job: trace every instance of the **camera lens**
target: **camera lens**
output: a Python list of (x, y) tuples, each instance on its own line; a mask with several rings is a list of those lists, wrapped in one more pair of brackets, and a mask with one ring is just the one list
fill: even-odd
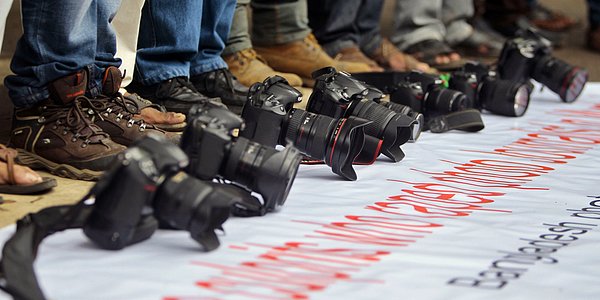
[(530, 91), (528, 85), (507, 80), (488, 80), (483, 82), (479, 94), (479, 98), (482, 108), (494, 113), (507, 116), (513, 116), (518, 117), (523, 115), (527, 110), (530, 100)]
[(414, 142), (418, 139), (423, 129), (423, 125), (425, 124), (425, 119), (423, 114), (414, 111), (409, 107), (405, 105), (400, 104), (391, 102), (380, 102), (379, 104), (390, 109), (391, 110), (397, 113), (408, 116), (415, 121), (410, 125), (412, 133), (409, 141)]
[(400, 147), (410, 139), (412, 135), (411, 125), (415, 122), (412, 118), (395, 112), (370, 100), (363, 100), (359, 101), (355, 101), (348, 109), (351, 115), (368, 120), (374, 121), (365, 127), (365, 134), (373, 136), (383, 140), (381, 151), (384, 155), (396, 162), (401, 160), (405, 156)]
[(226, 163), (223, 169), (222, 176), (227, 179), (245, 186), (250, 189), (261, 194), (265, 205), (268, 211), (277, 210), (284, 204), (299, 167), (301, 156), (298, 150), (291, 146), (286, 147), (284, 150), (280, 151), (249, 140), (245, 138), (238, 138), (231, 149)]
[(183, 172), (179, 172), (167, 180), (159, 187), (154, 202), (155, 215), (159, 221), (167, 224), (173, 228), (186, 230), (190, 232), (192, 238), (198, 242), (206, 252), (215, 249), (219, 246), (219, 241), (214, 229), (221, 229), (222, 224), (226, 221), (230, 214), (230, 208), (233, 203), (240, 200), (220, 187), (222, 185), (209, 182), (205, 182), (190, 176)]
[(548, 55), (540, 58), (536, 63), (532, 73), (532, 78), (543, 84), (559, 95), (562, 101), (569, 103), (575, 101), (579, 96), (588, 80), (588, 73), (586, 70), (576, 67), (574, 67), (561, 60)]
[(372, 122), (354, 117), (349, 118), (335, 119), (324, 115), (320, 115), (297, 109), (293, 109), (290, 113), (286, 133), (286, 137), (302, 152), (313, 158), (325, 161), (326, 164), (332, 168), (333, 172), (349, 180), (356, 180), (357, 176), (352, 166), (354, 160), (362, 150), (365, 136), (363, 127)]
[(435, 88), (428, 93), (426, 97), (427, 109), (442, 112), (454, 112), (462, 110), (472, 106), (464, 93), (448, 89)]

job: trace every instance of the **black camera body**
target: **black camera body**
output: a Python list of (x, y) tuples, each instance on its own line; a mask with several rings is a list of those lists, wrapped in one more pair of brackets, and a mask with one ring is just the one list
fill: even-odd
[(230, 214), (231, 201), (239, 201), (236, 196), (211, 184), (205, 183), (182, 172), (183, 168), (188, 164), (187, 156), (176, 146), (161, 137), (149, 135), (120, 154), (113, 168), (104, 174), (102, 178), (92, 189), (90, 194), (95, 196), (94, 208), (83, 227), (84, 232), (91, 240), (104, 249), (117, 250), (149, 238), (162, 223), (168, 224), (174, 228), (188, 230), (193, 238), (207, 251), (217, 248), (219, 243), (215, 230), (220, 228)]
[(552, 52), (551, 43), (540, 35), (533, 29), (519, 32), (517, 37), (506, 41), (502, 50), (498, 63), (498, 72), (501, 79), (516, 81), (522, 83), (528, 82), (531, 78), (541, 83), (560, 96), (561, 100), (568, 103), (576, 100), (582, 91), (588, 79), (588, 72), (582, 68), (574, 67), (563, 61), (552, 56)]
[(301, 93), (289, 85), (285, 79), (279, 76), (275, 76), (266, 79), (261, 83), (257, 83), (251, 86), (247, 101), (242, 112), (242, 116), (246, 121), (247, 127), (242, 131), (241, 136), (268, 146), (284, 145), (291, 143), (303, 153), (311, 158), (323, 161), (332, 168), (333, 172), (349, 180), (356, 180), (357, 176), (352, 166), (355, 159), (362, 150), (364, 142), (364, 126), (372, 122), (354, 117), (334, 119), (330, 117), (307, 112), (303, 110), (293, 108), (294, 103), (301, 101)]
[(480, 63), (472, 62), (468, 62), (464, 67), (457, 71), (451, 73), (449, 84), (449, 88), (464, 93), (473, 107), (482, 110), (484, 109), (496, 114), (519, 117), (525, 113), (528, 107), (530, 100), (531, 89), (529, 85), (520, 81), (505, 80), (497, 78), (496, 72), (492, 71), (487, 67)]
[(307, 111), (322, 114), (335, 118), (346, 118), (353, 116), (373, 121), (364, 128), (366, 136), (364, 149), (360, 155), (360, 161), (371, 162), (381, 153), (396, 162), (401, 160), (405, 156), (400, 146), (410, 140), (413, 135), (412, 128), (416, 121), (410, 117), (396, 112), (376, 103), (377, 98), (381, 98), (382, 92), (356, 79), (344, 72), (339, 72), (332, 66), (315, 71), (312, 75), (315, 80), (315, 86), (307, 104)]
[(301, 158), (300, 152), (296, 148), (289, 146), (280, 152), (271, 146), (264, 145), (238, 136), (244, 128), (244, 120), (223, 107), (213, 105), (208, 102), (193, 106), (187, 118), (188, 125), (182, 136), (181, 147), (189, 157), (190, 163), (186, 169), (188, 173), (202, 180), (222, 179), (260, 194), (262, 197), (267, 211), (277, 210), (284, 204), (300, 164)]
[(420, 72), (414, 71), (407, 74), (403, 81), (398, 82), (390, 91), (390, 101), (396, 103), (408, 106), (417, 112), (423, 113), (427, 119), (427, 117), (459, 111), (472, 107), (473, 105), (467, 96), (461, 92), (448, 89), (444, 86), (444, 82), (437, 76)]

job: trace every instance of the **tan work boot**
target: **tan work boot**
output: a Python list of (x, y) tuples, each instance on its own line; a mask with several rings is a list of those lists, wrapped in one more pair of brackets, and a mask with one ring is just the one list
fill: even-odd
[(13, 119), (13, 128), (10, 145), (18, 150), (17, 162), (32, 168), (43, 168), (56, 175), (71, 178), (85, 180), (96, 180), (110, 167), (116, 155), (127, 148), (112, 141), (107, 133), (91, 122), (83, 106), (89, 105), (91, 100), (84, 96), (87, 85), (87, 74), (84, 70), (79, 72), (59, 79), (49, 84), (50, 98), (34, 107), (16, 110)]
[(278, 71), (293, 73), (299, 75), (306, 86), (314, 86), (314, 81), (311, 77), (312, 72), (321, 68), (331, 66), (335, 67), (336, 69), (352, 73), (370, 72), (371, 68), (367, 65), (362, 63), (345, 62), (333, 59), (322, 49), (314, 36), (311, 34), (304, 39), (281, 45), (277, 45), (266, 47), (255, 47), (255, 49), (267, 62), (269, 66)]
[(295, 74), (274, 71), (252, 48), (248, 48), (223, 57), (228, 65), (231, 72), (237, 78), (239, 82), (247, 86), (250, 86), (257, 82), (262, 82), (266, 77), (280, 76), (286, 79), (291, 86), (301, 86), (302, 82), (301, 78)]
[(372, 72), (381, 72), (385, 70), (376, 62), (367, 57), (358, 47), (349, 47), (342, 49), (337, 55), (336, 53), (335, 59), (345, 62), (363, 63), (369, 66)]

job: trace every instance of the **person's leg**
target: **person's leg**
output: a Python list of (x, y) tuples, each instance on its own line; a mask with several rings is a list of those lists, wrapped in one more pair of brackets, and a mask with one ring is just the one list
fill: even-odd
[(197, 75), (219, 69), (227, 68), (226, 64), (221, 57), (230, 31), (236, 0), (204, 0), (204, 4), (201, 21), (200, 32), (200, 40), (197, 46), (198, 52), (190, 62), (190, 76)]
[(200, 42), (200, 31), (203, 7), (204, 1), (194, 0), (181, 0), (177, 1), (165, 0), (147, 0), (142, 10), (135, 72), (133, 81), (147, 85), (153, 85), (177, 77), (189, 77), (190, 63), (198, 53), (198, 46)]
[(474, 9), (473, 0), (443, 0), (442, 11), (442, 20), (446, 28), (445, 40), (451, 46), (458, 44), (468, 38), (473, 32), (473, 27), (466, 21), (474, 16)]
[(233, 111), (237, 113), (241, 113), (241, 109), (246, 101), (248, 91), (248, 87), (241, 84), (230, 72), (227, 65), (221, 56), (225, 47), (225, 43), (228, 37), (235, 9), (236, 0), (204, 0), (204, 4), (200, 34), (200, 42), (198, 46), (198, 54), (191, 60), (190, 69), (190, 80), (198, 91), (203, 94), (210, 97), (218, 97)]
[(380, 24), (381, 14), (383, 9), (384, 1), (382, 0), (362, 0), (359, 9), (356, 19), (355, 24), (359, 34), (359, 45), (361, 49), (365, 54), (370, 55), (379, 48), (382, 42), (381, 29)]
[(600, 52), (600, 0), (588, 0), (589, 26), (590, 26), (588, 31), (587, 40), (587, 44), (589, 48), (595, 51)]
[[(358, 23), (362, 21), (359, 18), (359, 11), (362, 9), (361, 4), (362, 0), (307, 0), (308, 7), (309, 25), (322, 48), (331, 56), (337, 58), (341, 61), (363, 63), (369, 65), (372, 71), (384, 71), (377, 63), (366, 56), (361, 50), (359, 46), (360, 41)], [(378, 0), (374, 2), (382, 2)]]
[(250, 86), (257, 82), (262, 82), (266, 77), (280, 76), (284, 77), (291, 86), (301, 86), (302, 82), (299, 76), (289, 73), (277, 72), (267, 65), (265, 61), (258, 56), (253, 48), (250, 38), (248, 13), (249, 13), (250, 0), (238, 0), (236, 6), (229, 36), (224, 50), (222, 56), (231, 72), (243, 85)]
[(252, 43), (250, 38), (248, 13), (249, 13), (250, 0), (239, 0), (237, 1), (227, 42), (222, 54), (224, 56), (230, 55), (243, 50), (252, 48)]
[(90, 74), (89, 92), (93, 97), (102, 93), (102, 82), (106, 68), (113, 66), (117, 68), (121, 65), (121, 59), (115, 57), (117, 50), (116, 35), (112, 26), (112, 22), (121, 4), (121, 0), (98, 0), (97, 3), (98, 8), (97, 21), (97, 38), (95, 62), (95, 67)]
[(313, 33), (323, 48), (329, 55), (334, 56), (344, 49), (352, 47), (358, 47), (359, 43), (359, 29), (357, 26), (359, 12), (362, 0), (307, 0), (308, 10), (309, 25)]
[(307, 7), (306, 0), (290, 0), (286, 1), (276, 0), (253, 0), (252, 3), (254, 24), (252, 38), (256, 50), (275, 70), (297, 74), (302, 78), (303, 83), (310, 86), (313, 82), (311, 78), (311, 73), (316, 70), (328, 66), (333, 66), (340, 70), (352, 73), (367, 72), (372, 70), (367, 64), (338, 61), (332, 58), (322, 49), (308, 26)]
[(165, 106), (167, 110), (186, 114), (194, 104), (210, 100), (206, 96), (199, 93), (189, 81), (191, 63), (199, 52), (201, 24), (203, 13), (204, 1), (190, 0), (173, 1), (169, 0), (147, 0), (142, 10), (135, 71), (132, 83), (126, 87), (128, 92), (135, 93), (155, 103)]
[(444, 41), (445, 29), (441, 19), (442, 0), (422, 0), (418, 1), (410, 0), (396, 0), (394, 24), (394, 31), (391, 37), (392, 42), (397, 45), (400, 49), (405, 49), (419, 42), (427, 40), (435, 40)]
[(14, 74), (6, 77), (5, 84), (9, 91), (10, 97), (16, 107), (29, 107), (49, 98), (48, 84), (57, 79), (80, 71), (85, 68), (93, 66), (96, 49), (96, 11), (95, 0), (71, 0), (59, 1), (37, 0), (22, 0), (23, 35), (18, 42), (17, 47), (11, 63), (11, 69)]
[(264, 46), (279, 45), (297, 41), (304, 39), (312, 32), (308, 24), (307, 7), (306, 0), (292, 0), (288, 1), (268, 0), (253, 0), (251, 4), (253, 9), (252, 42), (257, 46)]
[(82, 111), (84, 106), (92, 101), (84, 96), (88, 90), (89, 74), (93, 73), (97, 41), (98, 7), (97, 0), (66, 0), (60, 1), (38, 0), (22, 0), (22, 9), (24, 33), (19, 41), (12, 63), (12, 69), (15, 74), (7, 77), (5, 82), (12, 100), (17, 108), (14, 115), (12, 132), (10, 142), (13, 147), (19, 149), (18, 159), (25, 165), (38, 168), (44, 168), (57, 175), (86, 180), (96, 179), (109, 167), (115, 156), (126, 148), (111, 140), (108, 135), (90, 121), (90, 115)]

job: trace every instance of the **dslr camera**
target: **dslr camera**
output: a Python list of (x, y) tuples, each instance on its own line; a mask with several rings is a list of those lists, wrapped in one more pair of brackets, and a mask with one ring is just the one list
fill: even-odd
[(422, 113), (427, 117), (442, 115), (467, 109), (473, 107), (473, 103), (467, 97), (464, 93), (446, 88), (444, 81), (437, 76), (420, 72), (414, 71), (406, 74), (403, 80), (397, 82), (395, 86), (390, 89), (390, 101), (407, 106), (418, 112)]
[(449, 81), (449, 88), (464, 93), (467, 97), (470, 103), (473, 103), (474, 107), (480, 110), (484, 109), (493, 113), (506, 116), (510, 116), (521, 117), (526, 111), (530, 101), (530, 96), (531, 90), (529, 85), (518, 81), (497, 79), (496, 72), (490, 70), (485, 66), (480, 63), (472, 62), (468, 62), (464, 67), (457, 71), (451, 73)]
[(316, 82), (312, 93), (307, 104), (308, 111), (329, 116), (333, 118), (347, 118), (353, 116), (371, 121), (364, 129), (366, 135), (364, 147), (357, 162), (366, 163), (372, 162), (381, 153), (395, 162), (400, 161), (405, 155), (400, 147), (413, 137), (413, 130), (417, 121), (409, 116), (398, 113), (373, 101), (376, 97), (381, 97), (381, 92), (352, 77), (347, 73), (338, 71), (331, 66), (315, 71), (312, 75)]
[(279, 145), (285, 145), (290, 142), (303, 153), (312, 158), (323, 161), (332, 168), (333, 172), (348, 180), (356, 180), (357, 176), (352, 164), (363, 148), (365, 134), (363, 127), (372, 122), (354, 117), (336, 119), (326, 116), (308, 112), (300, 109), (294, 109), (292, 105), (301, 101), (302, 95), (299, 91), (290, 86), (286, 80), (278, 75), (266, 79), (261, 83), (256, 83), (250, 87), (247, 101), (241, 114), (246, 123), (246, 128), (242, 131), (241, 136), (256, 142), (272, 147)]
[(181, 149), (159, 136), (149, 135), (136, 143), (118, 156), (117, 160), (111, 170), (107, 171), (89, 193), (95, 197), (93, 208), (83, 227), (84, 234), (103, 249), (117, 250), (148, 239), (162, 223), (171, 228), (189, 231), (192, 238), (200, 244), (205, 251), (213, 250), (220, 245), (215, 230), (222, 230), (221, 226), (230, 215), (230, 208), (233, 202), (242, 202), (237, 193), (232, 193), (221, 184), (204, 182), (183, 172), (188, 163), (188, 159)]
[(188, 156), (190, 161), (186, 169), (189, 174), (203, 180), (223, 180), (260, 194), (266, 211), (272, 211), (277, 210), (284, 204), (296, 175), (301, 159), (300, 151), (289, 145), (281, 152), (272, 147), (239, 136), (245, 125), (243, 119), (223, 107), (208, 101), (192, 107), (187, 118), (187, 126), (182, 136), (181, 147)]
[(500, 79), (526, 83), (532, 78), (539, 82), (560, 96), (561, 100), (568, 103), (575, 101), (581, 93), (588, 80), (588, 72), (584, 69), (578, 67), (572, 66), (565, 62), (552, 56), (551, 42), (539, 35), (534, 29), (531, 28), (520, 32), (517, 37), (506, 41), (502, 50), (498, 63), (498, 71)]

